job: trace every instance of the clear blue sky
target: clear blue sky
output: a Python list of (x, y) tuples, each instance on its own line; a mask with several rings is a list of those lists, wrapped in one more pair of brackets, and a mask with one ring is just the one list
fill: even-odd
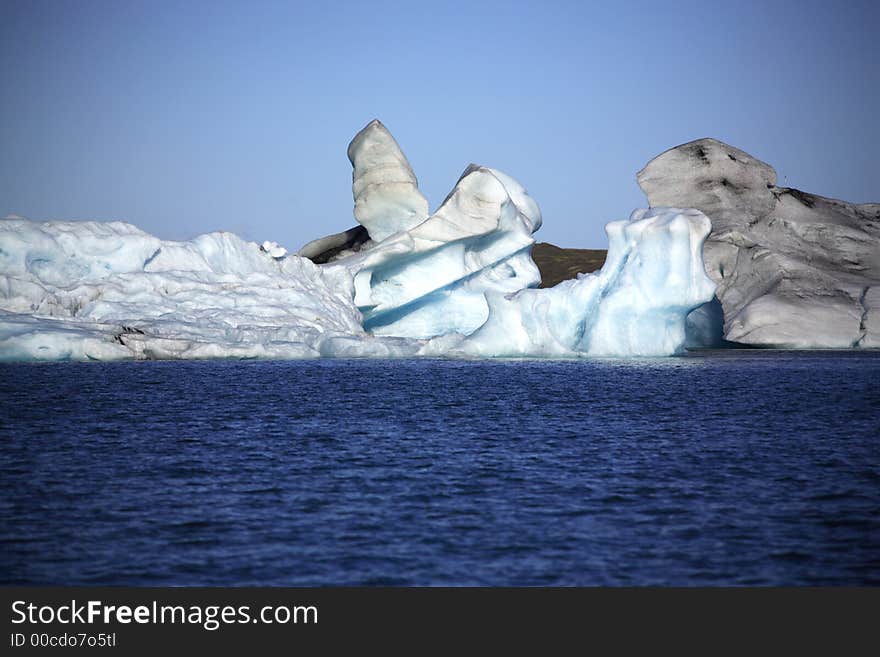
[(450, 2), (174, 2), (0, 0), (0, 217), (11, 212), (35, 219), (123, 219), (166, 239), (181, 239), (212, 230), (232, 230), (252, 240), (273, 239), (293, 250), (315, 237), (354, 226), (346, 146), (353, 135), (374, 116), (381, 119), (404, 147), (433, 210), (470, 161), (499, 168), (522, 182), (542, 207), (545, 223), (537, 238), (572, 247), (604, 247), (603, 224), (645, 204), (634, 175), (650, 159), (669, 147), (703, 136), (717, 137), (776, 166), (781, 184), (856, 202), (880, 201), (880, 3), (851, 1), (545, 2), (488, 1)]

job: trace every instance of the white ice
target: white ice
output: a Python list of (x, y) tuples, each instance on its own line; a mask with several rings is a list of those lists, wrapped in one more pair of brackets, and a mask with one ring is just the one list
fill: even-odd
[(381, 241), (399, 231), (414, 227), (425, 220), (428, 214), (428, 202), (418, 189), (417, 180), (408, 161), (396, 141), (381, 122), (374, 120), (362, 129), (351, 142), (348, 148), (348, 155), (353, 167), (353, 187), (355, 202), (354, 214), (359, 223), (366, 227), (373, 241)]
[[(609, 224), (609, 257), (602, 271), (543, 290), (529, 289), (507, 294), (508, 279), (485, 278), (477, 268), (474, 284), (435, 302), (427, 302), (411, 322), (424, 322), (426, 339), (373, 336), (363, 329), (352, 277), (343, 264), (320, 267), (297, 255), (275, 259), (255, 245), (228, 233), (212, 233), (188, 242), (164, 242), (124, 223), (0, 221), (0, 360), (89, 360), (199, 358), (267, 358), (440, 356), (613, 356), (674, 354), (682, 349), (686, 313), (711, 297), (714, 286), (703, 274), (699, 252), (709, 222), (698, 212), (673, 210), (636, 212), (631, 220)], [(534, 267), (525, 251), (516, 260)], [(428, 258), (429, 266), (444, 274), (439, 262)]]
[(261, 250), (274, 258), (279, 259), (283, 257), (287, 254), (287, 250), (273, 241), (267, 241), (262, 242)]
[(628, 220), (612, 222), (605, 227), (610, 242), (606, 262), (598, 273), (562, 282), (550, 289), (527, 289), (512, 295), (491, 293), (488, 321), (458, 346), (457, 351), (480, 356), (571, 356), (661, 356), (681, 352), (685, 341), (685, 319), (690, 311), (711, 299), (716, 286), (705, 274), (701, 256), (703, 243), (711, 228), (709, 220), (700, 211), (674, 208), (637, 209)]
[(316, 257), (325, 248), (337, 254), (327, 264), (317, 265), (269, 241), (259, 245), (222, 232), (206, 234), (186, 242), (163, 241), (123, 222), (33, 222), (16, 217), (0, 220), (0, 360), (219, 358), (401, 357), (420, 356), (505, 357), (670, 355), (683, 350), (687, 313), (713, 298), (715, 286), (703, 270), (702, 246), (711, 226), (700, 211), (663, 208), (635, 211), (629, 220), (608, 223), (609, 251), (602, 271), (546, 289), (534, 289), (541, 277), (531, 257), (532, 234), (543, 222), (538, 205), (513, 178), (495, 169), (470, 165), (437, 211), (430, 215), (405, 156), (383, 125), (371, 121), (348, 148), (354, 167), (355, 213), (363, 228), (316, 240), (306, 249)]
[[(300, 257), (275, 258), (254, 243), (245, 242), (231, 233), (210, 233), (188, 242), (162, 241), (124, 222), (33, 222), (21, 219), (0, 220), (0, 360), (108, 360), (132, 358), (184, 358), (241, 357), (284, 358), (315, 357), (339, 352), (336, 338), (357, 338), (360, 350), (368, 355), (388, 355), (388, 350), (362, 330), (360, 313), (351, 302), (351, 282), (344, 269), (325, 270)], [(362, 355), (357, 349), (347, 346), (348, 353)]]
[(532, 233), (541, 224), (541, 215), (537, 205), (517, 182), (497, 170), (472, 165), (467, 169), (440, 208), (428, 219), (408, 231), (400, 231), (369, 249), (339, 260), (328, 266), (345, 268), (354, 278), (354, 301), (363, 314), (365, 327), (374, 334), (426, 338), (453, 332), (469, 334), (485, 323), (489, 314), (487, 294), (492, 292), (511, 293), (540, 283), (540, 275), (530, 256)]

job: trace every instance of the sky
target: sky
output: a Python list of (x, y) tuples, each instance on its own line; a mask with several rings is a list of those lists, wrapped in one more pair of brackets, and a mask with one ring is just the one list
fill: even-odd
[(580, 2), (471, 0), (467, 2), (297, 2), (0, 0), (0, 217), (11, 213), (37, 220), (125, 220), (164, 239), (187, 239), (212, 230), (228, 230), (254, 241), (273, 240), (293, 251), (312, 239), (354, 226), (347, 143), (369, 121), (378, 117), (401, 143), (433, 211), (470, 162), (500, 169), (523, 184), (542, 209), (545, 224), (535, 238), (568, 247), (605, 248), (604, 224), (647, 204), (634, 176), (648, 161), (668, 148), (702, 137), (718, 138), (775, 166), (781, 184), (852, 202), (880, 202), (880, 3), (873, 1)]

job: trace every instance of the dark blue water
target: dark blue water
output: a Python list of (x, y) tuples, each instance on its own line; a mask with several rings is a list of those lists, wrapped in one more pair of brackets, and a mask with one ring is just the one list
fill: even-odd
[(0, 582), (7, 584), (252, 585), (420, 584), (433, 585), (671, 585), (880, 584), (880, 354), (739, 351), (648, 361), (386, 361), (61, 363), (0, 365)]

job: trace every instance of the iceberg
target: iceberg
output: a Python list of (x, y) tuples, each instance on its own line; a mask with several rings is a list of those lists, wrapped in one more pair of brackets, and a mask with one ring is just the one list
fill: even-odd
[(353, 189), (355, 200), (354, 214), (359, 223), (366, 228), (372, 240), (382, 241), (394, 233), (414, 227), (423, 222), (428, 217), (428, 202), (418, 189), (416, 177), (407, 159), (391, 134), (379, 120), (373, 120), (356, 135), (348, 147), (348, 156), (353, 168)]
[(652, 205), (676, 205), (698, 208), (710, 218), (713, 228), (704, 248), (707, 274), (717, 283), (717, 298), (690, 317), (694, 344), (717, 345), (724, 341), (753, 346), (796, 348), (880, 348), (880, 204), (853, 204), (778, 185), (775, 169), (745, 152), (716, 140), (707, 138), (680, 145), (657, 156), (638, 173), (637, 180)]
[(398, 344), (384, 349), (362, 329), (360, 314), (350, 301), (350, 282), (344, 270), (323, 270), (305, 258), (277, 256), (230, 233), (209, 233), (187, 242), (163, 241), (123, 222), (34, 222), (22, 219), (0, 220), (0, 360), (100, 360), (234, 357), (287, 358), (317, 357), (326, 352), (335, 337), (357, 337), (364, 353), (402, 354)]
[(354, 282), (354, 301), (364, 316), (364, 328), (374, 334), (425, 339), (452, 332), (469, 334), (485, 323), (489, 315), (487, 295), (493, 292), (512, 293), (540, 283), (540, 275), (530, 256), (530, 249), (534, 242), (531, 233), (541, 225), (541, 216), (537, 205), (516, 181), (497, 170), (471, 165), (464, 172), (453, 190), (435, 213), (411, 230), (399, 232), (367, 249), (335, 261), (331, 267), (346, 268)]
[(716, 285), (706, 276), (702, 261), (702, 245), (711, 228), (708, 218), (697, 210), (672, 208), (637, 209), (628, 220), (606, 224), (609, 243), (606, 263), (598, 273), (579, 276), (547, 289), (526, 289), (514, 294), (491, 293), (488, 320), (457, 347), (461, 352), (481, 356), (663, 356), (682, 352), (685, 341), (686, 318), (691, 311), (713, 297)]
[(711, 225), (700, 210), (671, 207), (636, 210), (628, 220), (608, 223), (609, 253), (602, 271), (539, 290), (540, 275), (531, 257), (533, 234), (543, 224), (540, 209), (521, 184), (497, 169), (470, 164), (437, 210), (431, 215), (407, 159), (387, 129), (375, 120), (359, 132), (348, 149), (352, 165), (356, 228), (310, 242), (295, 255), (274, 242), (252, 243), (226, 232), (209, 233), (184, 242), (164, 241), (124, 222), (34, 222), (14, 216), (0, 221), (0, 360), (80, 360), (218, 358), (410, 357), (421, 356), (480, 357), (661, 356), (683, 351), (688, 313), (712, 299), (716, 287), (703, 268), (702, 249)]

